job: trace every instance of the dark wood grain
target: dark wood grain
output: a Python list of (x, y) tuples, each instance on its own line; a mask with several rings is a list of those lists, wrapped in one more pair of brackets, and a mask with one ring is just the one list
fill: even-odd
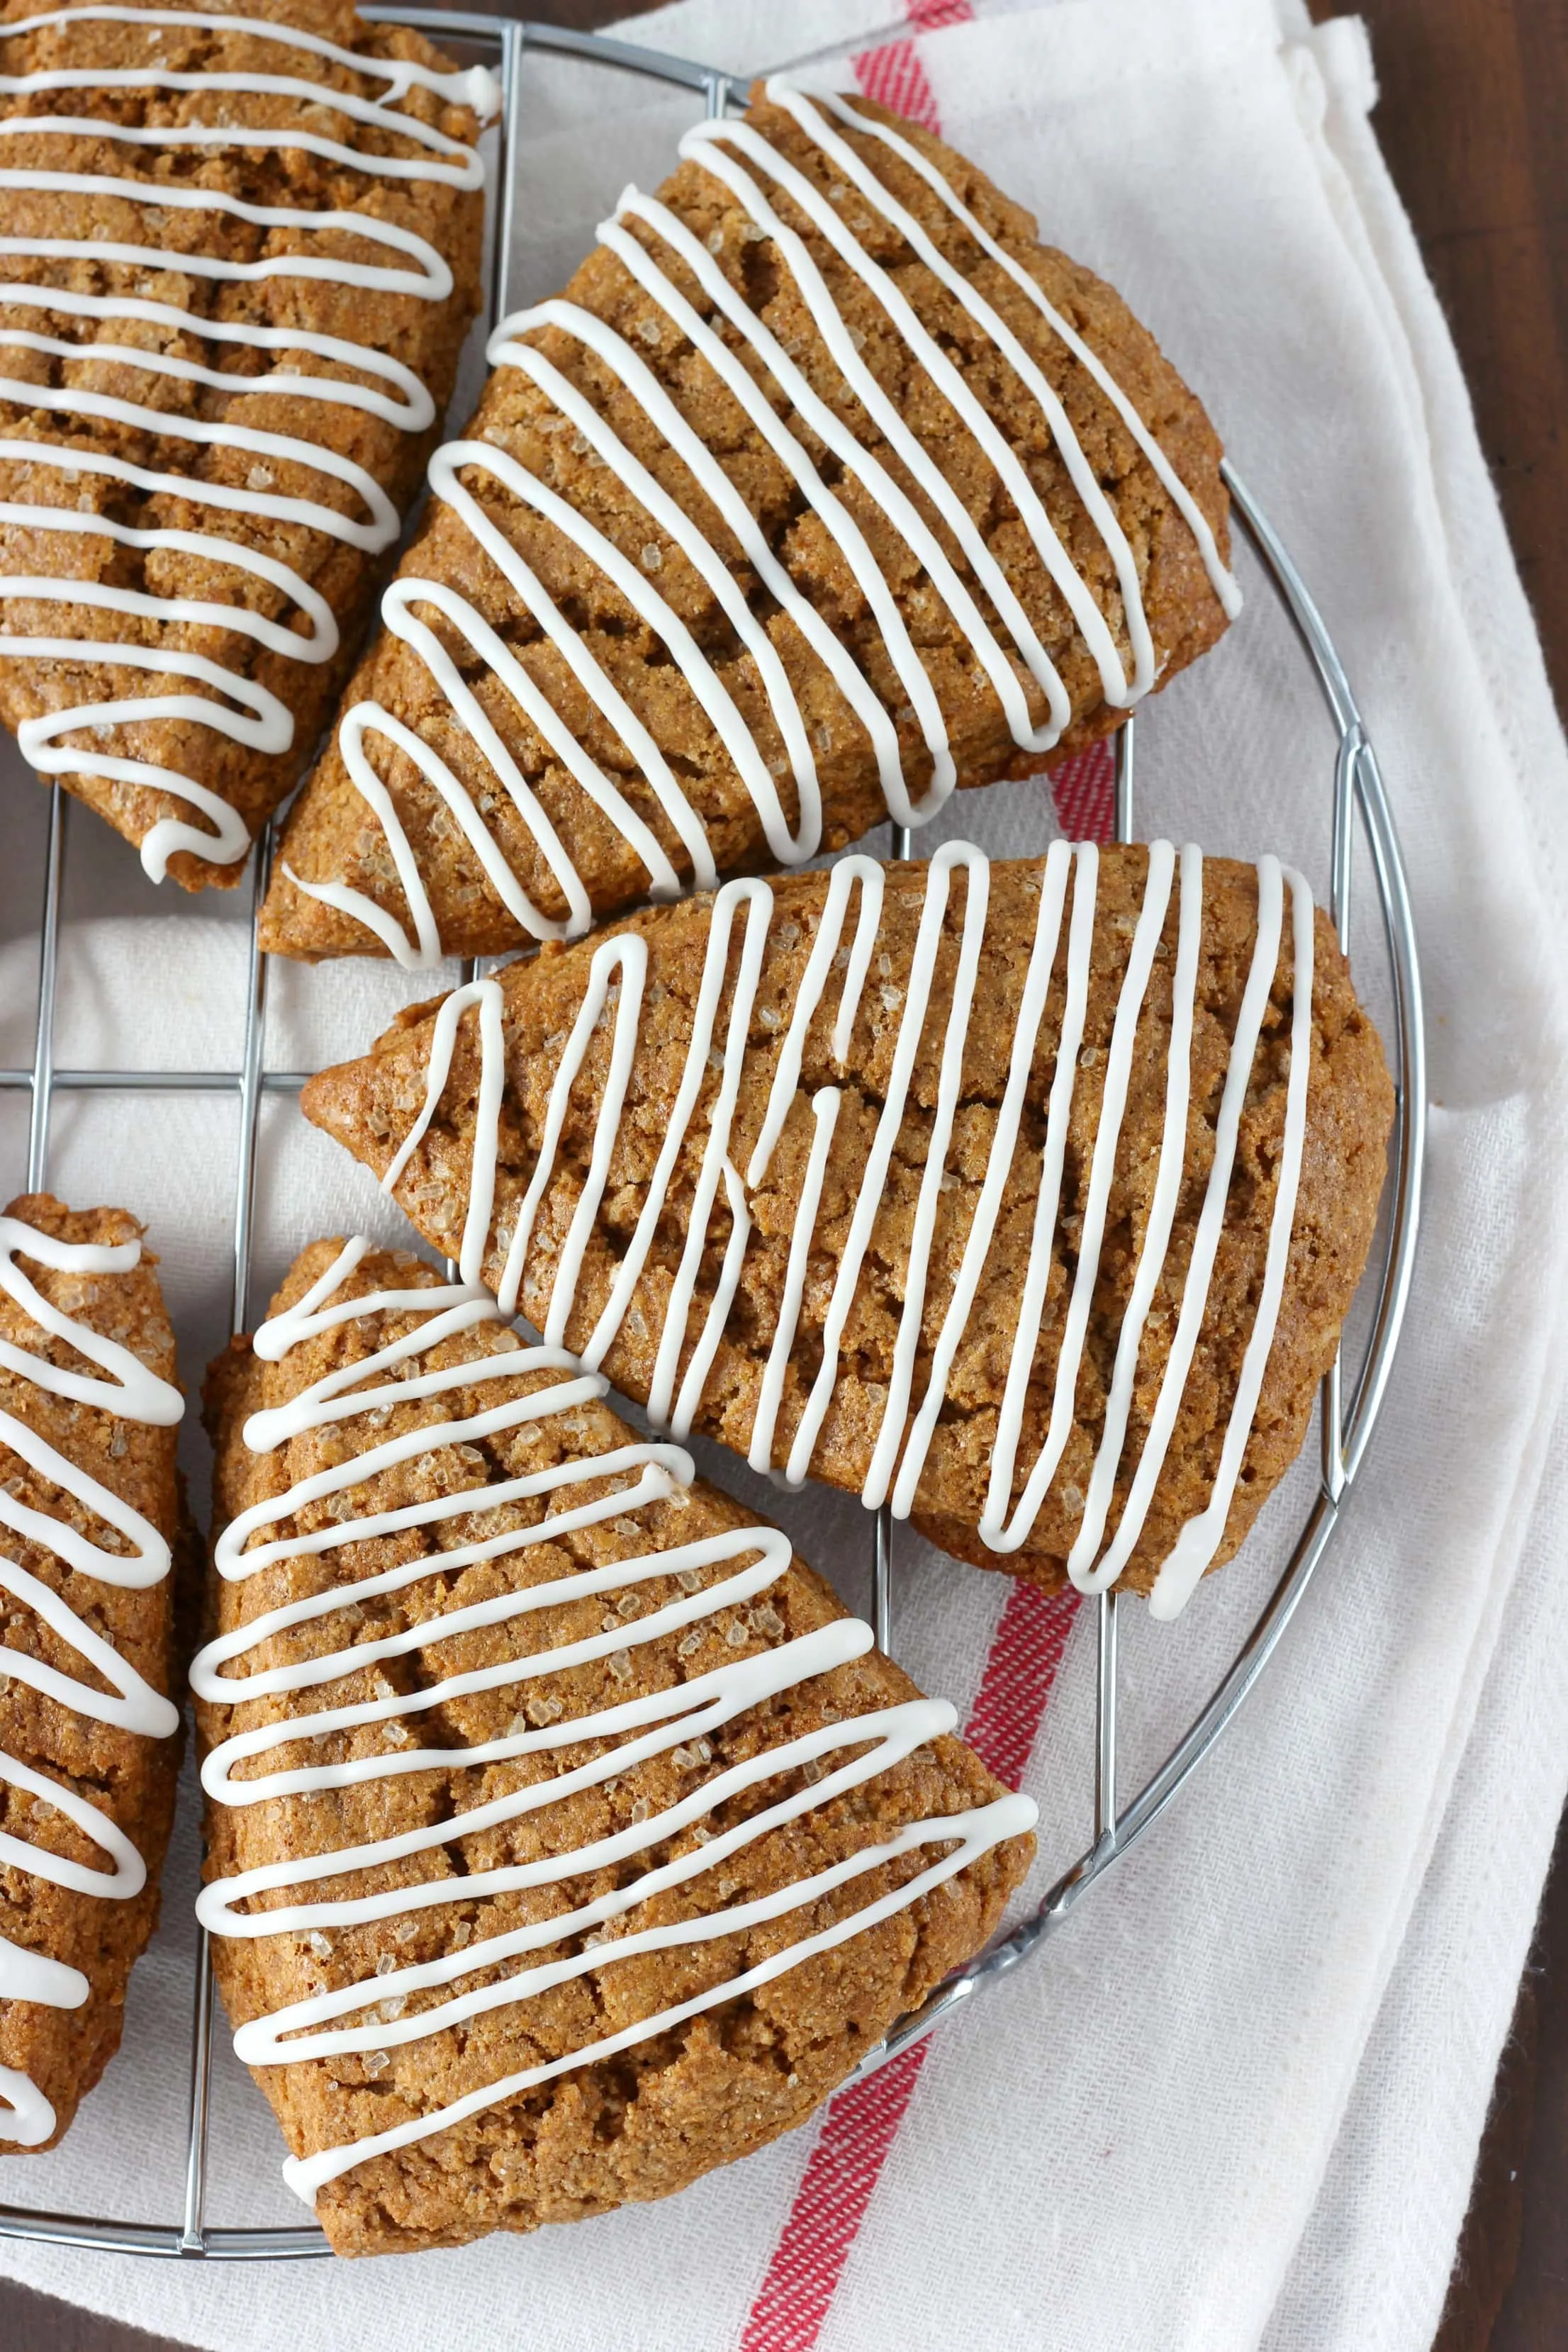
[[(1560, 706), (1568, 709), (1568, 0), (1361, 0), (1371, 26), (1382, 90), (1376, 127), (1455, 333), (1522, 573), (1535, 608)], [(1568, 1838), (1561, 1843), (1497, 2090), (1448, 2305), (1434, 2352), (1568, 2352)], [(0, 2344), (17, 2352), (182, 2352), (179, 2347), (0, 2283)], [(584, 28), (635, 11), (635, 0), (531, 0), (529, 14)], [(1343, 12), (1320, 1), (1320, 16)]]
[[(1568, 2341), (1568, 1834), (1560, 1833), (1552, 1876), (1549, 1884), (1525, 1996), (1538, 2014), (1531, 2131), (1519, 2173), (1521, 2239), (1519, 2257), (1492, 2335), (1475, 2338), (1474, 2352), (1562, 2352)], [(1461, 2339), (1443, 2352), (1473, 2352)], [(1489, 2153), (1499, 2126), (1493, 2121), (1484, 2153)]]
[(0, 2283), (0, 2341), (9, 2352), (187, 2352), (187, 2348), (9, 2283)]
[(1449, 316), (1471, 390), (1481, 442), (1497, 480), (1522, 576), (1535, 608), (1561, 709), (1568, 704), (1568, 0), (1360, 0), (1371, 28), (1382, 96), (1375, 124), (1390, 167), (1413, 218), (1431, 275)]
[(1561, 1832), (1535, 1939), (1501, 2067), (1436, 2352), (1562, 2352), (1568, 2344), (1568, 1831)]
[(1532, 2172), (1532, 2137), (1537, 2108), (1541, 2021), (1537, 1958), (1533, 1955), (1522, 1982), (1493, 2095), (1490, 2117), (1479, 2153), (1471, 2197), (1434, 2352), (1484, 2352), (1492, 2346), (1500, 2311), (1521, 2274), (1525, 2181)]

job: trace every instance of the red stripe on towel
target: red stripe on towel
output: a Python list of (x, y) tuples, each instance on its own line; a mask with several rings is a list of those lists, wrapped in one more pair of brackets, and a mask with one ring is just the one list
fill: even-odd
[(1114, 812), (1114, 760), (1110, 743), (1100, 740), (1064, 760), (1048, 776), (1063, 834), (1071, 841), (1107, 841), (1112, 836)]
[[(924, 2041), (836, 2099), (828, 2109), (742, 2338), (740, 2352), (812, 2352), (931, 2043)], [(1036, 1740), (1078, 1602), (1076, 1592), (1047, 1596), (1022, 1582), (1013, 1585), (994, 1635), (965, 1737), (997, 1777), (1016, 1785)]]
[(741, 2352), (811, 2352), (830, 2307), (843, 2268), (919, 2076), (930, 2043), (921, 2042), (834, 2102), (827, 2113), (742, 2339)]
[(1012, 1587), (994, 1639), (964, 1738), (998, 1780), (1016, 1788), (1032, 1753), (1079, 1601), (1075, 1591), (1047, 1596), (1033, 1586), (1017, 1581)]
[[(912, 38), (891, 43), (853, 59), (855, 75), (864, 94), (933, 133), (939, 129), (936, 104), (927, 74)], [(914, 0), (908, 16), (912, 30), (921, 32), (969, 21), (974, 13), (969, 0)]]

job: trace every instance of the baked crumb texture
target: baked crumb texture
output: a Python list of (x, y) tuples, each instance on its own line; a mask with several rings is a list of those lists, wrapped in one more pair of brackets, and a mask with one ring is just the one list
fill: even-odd
[(405, 560), (330, 743), (291, 815), (264, 915), (267, 947), (300, 957), (380, 951), (415, 965), (584, 931), (595, 915), (852, 842), (886, 815), (921, 820), (954, 788), (1032, 772), (1110, 730), (1135, 701), (1212, 646), (1236, 608), (1218, 440), (1200, 405), (1111, 288), (1037, 238), (1035, 220), (951, 148), (871, 102), (806, 96), (780, 77), (757, 91), (743, 121), (695, 127), (657, 198), (631, 191), (562, 298), (515, 316), (491, 340), (494, 373), (467, 437), (437, 456), (428, 516)]
[(172, 1557), (178, 1524), (174, 1338), (139, 1223), (119, 1208), (73, 1212), (45, 1193), (16, 1199), (0, 1220), (0, 2155), (40, 2151), (56, 2144), (119, 2045), (129, 1973), (154, 1926), (181, 1745), (174, 1689)]
[(298, 1259), (255, 1340), (237, 1339), (209, 1372), (205, 1408), (216, 1451), (216, 1636), (194, 1664), (209, 1800), (207, 1883), (201, 1900), (240, 2055), (253, 2064), (293, 2151), (285, 2172), (345, 2255), (452, 2244), (666, 2195), (799, 2123), (893, 2022), (986, 1941), (1031, 1859), (1033, 1805), (1003, 1790), (951, 1730), (952, 1707), (925, 1701), (779, 1533), (698, 1481), (679, 1447), (638, 1441), (568, 1359), (521, 1344), (491, 1299), (408, 1255), (358, 1241), (317, 1243)]
[(475, 142), (489, 82), (453, 69), (416, 33), (361, 23), (346, 0), (256, 0), (242, 16), (130, 5), (129, 14), (8, 3), (0, 12), (7, 253), (0, 289), (0, 713), (41, 777), (59, 776), (141, 850), (147, 871), (192, 887), (236, 882), (249, 838), (296, 782), (348, 672), (436, 438), (478, 295), (483, 197)]
[(847, 858), (833, 872), (728, 884), (715, 898), (639, 913), (596, 941), (550, 949), (405, 1017), (363, 1059), (321, 1074), (304, 1091), (306, 1112), (383, 1178), (422, 1234), (675, 1433), (699, 1430), (765, 1466), (884, 1500), (953, 1555), (1054, 1588), (1122, 1580), (1174, 1614), (1205, 1569), (1229, 1558), (1296, 1453), (1371, 1244), (1393, 1100), (1381, 1048), (1331, 930), (1300, 877), (1184, 851), (1056, 845), (1047, 858), (1000, 864), (952, 844), (928, 866)]

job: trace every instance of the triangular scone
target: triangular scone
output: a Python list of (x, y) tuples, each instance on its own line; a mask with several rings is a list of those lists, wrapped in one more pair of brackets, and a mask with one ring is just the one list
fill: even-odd
[(181, 1747), (174, 1685), (174, 1604), (171, 1562), (181, 1528), (174, 1446), (184, 1402), (174, 1385), (174, 1340), (140, 1224), (121, 1209), (73, 1212), (45, 1193), (15, 1200), (0, 1221), (0, 2155), (53, 2147), (119, 2047), (129, 1973), (154, 1927)]
[(996, 865), (959, 843), (923, 866), (848, 858), (828, 874), (729, 884), (713, 898), (642, 913), (598, 940), (546, 951), (405, 1017), (367, 1058), (320, 1075), (304, 1091), (306, 1112), (384, 1177), (421, 1231), (679, 1434), (694, 1427), (795, 1481), (810, 1475), (892, 1506), (955, 1555), (1056, 1586), (1068, 1575), (1089, 1590), (1120, 1575), (1173, 1612), (1205, 1567), (1228, 1558), (1295, 1453), (1371, 1244), (1393, 1098), (1380, 1047), (1331, 929), (1300, 877), (1171, 849), (1055, 847), (1047, 858)]
[(487, 1295), (362, 1240), (315, 1244), (294, 1265), (262, 1329), (214, 1365), (206, 1402), (216, 1453), (216, 1637), (195, 1662), (209, 1802), (209, 1878), (201, 1900), (237, 2044), (275, 2105), (293, 2152), (285, 2172), (343, 2254), (410, 2250), (585, 2216), (668, 2193), (802, 2121), (892, 2023), (988, 1939), (1033, 1853), (1033, 1804), (1004, 1790), (951, 1731), (952, 1706), (924, 1700), (779, 1533), (693, 1476), (679, 1448), (641, 1440), (600, 1402), (604, 1386), (554, 1350), (524, 1348)]
[(360, 21), (349, 0), (270, 0), (265, 12), (174, 8), (131, 5), (8, 11), (0, 29), (6, 243), (0, 313), (0, 715), (42, 777), (58, 776), (140, 849), (147, 872), (195, 887), (235, 884), (252, 835), (293, 786), (340, 692), (433, 446), (479, 295), (483, 198), (478, 128), (497, 100), (489, 76), (457, 70), (416, 32)]
[(428, 516), (383, 605), (384, 627), (351, 687), (332, 740), (291, 816), (264, 917), (265, 945), (289, 955), (490, 953), (586, 929), (594, 916), (851, 842), (885, 816), (924, 818), (953, 787), (1029, 772), (1096, 737), (1216, 639), (1235, 606), (1218, 441), (1198, 403), (1110, 287), (1037, 239), (1035, 220), (952, 148), (870, 102), (807, 95), (775, 78), (740, 121), (694, 128), (657, 198), (630, 190), (563, 297), (515, 316), (491, 340), (495, 373), (468, 435), (437, 457)]

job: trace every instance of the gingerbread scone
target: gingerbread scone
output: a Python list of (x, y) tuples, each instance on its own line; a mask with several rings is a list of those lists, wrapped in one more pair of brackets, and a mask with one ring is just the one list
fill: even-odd
[(121, 1209), (73, 1213), (42, 1193), (16, 1200), (0, 1220), (0, 2154), (52, 2147), (119, 2046), (129, 1973), (154, 1927), (181, 1746), (174, 1689), (172, 1559), (180, 1518), (174, 1454), (184, 1400), (174, 1385), (174, 1339), (138, 1223)]
[(868, 101), (811, 94), (774, 77), (741, 120), (696, 126), (657, 197), (629, 189), (563, 296), (513, 316), (491, 338), (492, 379), (468, 435), (437, 455), (428, 517), (383, 604), (383, 628), (350, 688), (331, 743), (291, 815), (263, 921), (266, 946), (299, 957), (378, 952), (414, 965), (584, 932), (595, 916), (852, 842), (882, 818), (921, 823), (958, 786), (1030, 772), (1098, 736), (1215, 641), (1237, 606), (1218, 440), (1197, 401), (1110, 287), (1037, 239), (1035, 221), (950, 147)]
[(216, 1450), (216, 1635), (194, 1663), (209, 1805), (209, 1878), (200, 1901), (237, 2045), (277, 2109), (292, 2151), (284, 2171), (342, 2254), (411, 2250), (585, 2216), (669, 2193), (799, 2123), (897, 2019), (985, 1943), (1032, 1857), (1034, 1805), (1004, 1790), (952, 1732), (952, 1707), (923, 1698), (777, 1531), (694, 1477), (680, 1448), (642, 1441), (600, 1402), (605, 1384), (554, 1349), (524, 1347), (486, 1292), (360, 1239), (305, 1250), (254, 1340), (237, 1340), (208, 1378), (207, 1412)]
[(360, 21), (348, 0), (260, 0), (249, 14), (142, 4), (26, 8), (13, 0), (0, 13), (0, 172), (8, 235), (0, 287), (0, 713), (40, 777), (59, 777), (139, 848), (147, 873), (191, 887), (235, 883), (252, 835), (292, 787), (342, 688), (437, 434), (479, 292), (484, 176), (475, 141), (497, 98), (489, 75), (457, 70), (415, 32)]
[(995, 865), (963, 843), (919, 866), (848, 857), (828, 873), (727, 884), (714, 898), (642, 913), (593, 942), (547, 950), (406, 1014), (365, 1059), (321, 1074), (304, 1091), (305, 1110), (380, 1175), (419, 1229), (542, 1331), (647, 1406), (657, 1426), (710, 1434), (792, 1482), (813, 1476), (890, 1506), (958, 1558), (1092, 1591), (1121, 1580), (1174, 1614), (1205, 1570), (1229, 1558), (1297, 1452), (1371, 1244), (1393, 1101), (1381, 1048), (1333, 934), (1302, 877), (1183, 850), (1057, 845), (1046, 858)]

